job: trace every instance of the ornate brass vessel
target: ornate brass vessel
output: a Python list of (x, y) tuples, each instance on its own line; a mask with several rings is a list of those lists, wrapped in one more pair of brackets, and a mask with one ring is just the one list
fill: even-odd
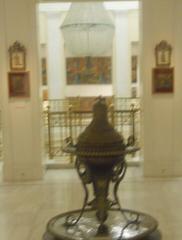
[[(107, 107), (103, 99), (99, 99), (99, 101), (94, 105), (93, 112), (93, 119), (89, 126), (85, 130), (79, 137), (76, 146), (76, 150), (77, 160), (76, 160), (78, 172), (84, 184), (91, 183), (93, 184), (94, 193), (95, 197), (90, 204), (91, 208), (96, 209), (96, 216), (99, 222), (100, 222), (99, 233), (102, 233), (108, 229), (104, 223), (107, 218), (108, 214), (108, 210), (113, 206), (117, 204), (119, 206), (118, 199), (116, 195), (118, 183), (114, 189), (115, 202), (108, 199), (108, 195), (110, 182), (117, 182), (120, 180), (119, 177), (124, 175), (126, 168), (126, 164), (124, 160), (125, 149), (126, 147), (124, 143), (123, 138), (116, 132), (108, 121), (107, 114)], [(84, 173), (80, 174), (80, 166), (85, 169)]]
[[(85, 192), (85, 196), (83, 206), (81, 210), (79, 210), (62, 214), (50, 220), (47, 226), (47, 232), (51, 235), (53, 240), (64, 239), (95, 239), (99, 238), (110, 239), (141, 239), (143, 237), (147, 236), (156, 230), (157, 226), (157, 221), (149, 215), (130, 210), (123, 209), (120, 204), (119, 199), (117, 194), (119, 185), (125, 174), (127, 167), (125, 160), (125, 154), (139, 150), (126, 144), (125, 144), (122, 136), (117, 133), (109, 122), (107, 116), (107, 107), (103, 98), (99, 98), (93, 109), (93, 119), (89, 125), (79, 137), (76, 145), (69, 144), (66, 149), (66, 151), (74, 153), (76, 156), (76, 168)], [(93, 185), (93, 198), (89, 200), (89, 185)], [(111, 187), (112, 191), (108, 191)], [(112, 192), (112, 197), (110, 196)]]

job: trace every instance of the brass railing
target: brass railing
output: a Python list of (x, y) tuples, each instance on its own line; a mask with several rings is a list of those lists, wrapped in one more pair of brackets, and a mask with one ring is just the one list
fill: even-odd
[[(71, 97), (63, 99), (50, 99), (43, 102), (44, 109), (48, 106), (50, 107), (51, 111), (67, 111), (69, 108), (71, 106), (73, 110), (89, 110), (91, 111), (93, 104), (96, 98), (97, 97), (81, 97), (77, 96), (79, 97)], [(130, 109), (132, 105), (136, 108), (140, 108), (140, 98), (129, 98), (131, 97), (124, 98), (120, 97), (116, 97), (110, 96), (112, 97), (106, 97), (106, 101), (108, 105), (113, 105), (115, 109), (122, 110), (126, 110)], [(87, 106), (89, 103), (90, 107)]]
[[(67, 111), (54, 111), (49, 105), (44, 113), (44, 116), (46, 132), (46, 139), (45, 143), (46, 149), (50, 159), (53, 159), (65, 156), (65, 153), (63, 152), (63, 148), (65, 144), (65, 140), (71, 137), (71, 138), (75, 144), (77, 139), (79, 135), (88, 125), (92, 118), (92, 111), (78, 111), (74, 110), (72, 106), (69, 105)], [(131, 144), (139, 146), (140, 142), (140, 109), (135, 107), (136, 106), (132, 103), (129, 109), (116, 110), (114, 105), (110, 105), (109, 110), (109, 119), (111, 123), (118, 132), (123, 135), (125, 142), (130, 141), (130, 145)], [(70, 161), (74, 160), (70, 155)]]
[(115, 109), (124, 110), (128, 110), (132, 108), (140, 109), (140, 98), (138, 97), (134, 98), (128, 97), (123, 98), (121, 97), (114, 97), (112, 98), (113, 102), (112, 104), (113, 104)]

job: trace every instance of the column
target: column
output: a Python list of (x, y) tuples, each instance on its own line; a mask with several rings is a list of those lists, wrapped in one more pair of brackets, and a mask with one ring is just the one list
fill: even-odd
[[(181, 125), (182, 121), (182, 91), (181, 93), (182, 84), (181, 80), (182, 72), (181, 64), (182, 60), (182, 31), (180, 23), (182, 22), (182, 18), (181, 14), (182, 10), (182, 2), (179, 0), (142, 0), (141, 25), (141, 44), (142, 48), (141, 57), (141, 78), (143, 89), (143, 110), (144, 154), (144, 175), (147, 176), (157, 177), (180, 176), (182, 175), (182, 129)], [(156, 94), (152, 94), (152, 68), (155, 67), (154, 47), (162, 40), (167, 40), (172, 46), (172, 65), (174, 68), (174, 92), (169, 94), (164, 93)]]
[[(5, 181), (40, 180), (43, 176), (42, 154), (41, 135), (41, 102), (39, 92), (40, 83), (38, 53), (36, 11), (36, 0), (0, 0), (0, 28), (2, 41), (0, 45), (0, 99), (2, 103), (2, 119), (4, 142), (4, 154), (3, 177)], [(27, 65), (26, 70), (29, 71), (30, 85), (30, 97), (26, 98), (10, 98), (8, 92), (8, 83), (7, 74), (10, 70), (8, 49), (15, 41), (19, 41), (26, 47), (27, 53), (26, 57)]]
[(130, 51), (131, 51), (129, 35), (129, 27), (128, 12), (117, 12), (115, 18), (115, 33), (114, 60), (114, 77), (114, 94), (118, 97), (130, 97), (131, 93), (131, 65), (130, 58), (131, 54)]
[(48, 25), (47, 29), (48, 33), (47, 45), (48, 71), (48, 84), (49, 98), (52, 99), (61, 99), (65, 97), (65, 59), (64, 46), (64, 42), (60, 27), (64, 16), (59, 12), (49, 12), (47, 15), (47, 21)]

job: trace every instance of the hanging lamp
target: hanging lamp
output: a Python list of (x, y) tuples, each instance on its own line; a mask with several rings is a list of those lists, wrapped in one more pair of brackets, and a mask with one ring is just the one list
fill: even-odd
[(77, 57), (92, 56), (102, 56), (110, 51), (111, 52), (113, 36), (114, 34), (114, 25), (107, 11), (104, 7), (103, 3), (90, 2), (82, 3), (73, 3), (72, 4), (61, 26), (61, 28), (65, 42), (66, 47), (72, 55)]

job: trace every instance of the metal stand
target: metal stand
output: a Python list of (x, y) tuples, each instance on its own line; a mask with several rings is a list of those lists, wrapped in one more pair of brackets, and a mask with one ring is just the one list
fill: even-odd
[[(93, 120), (85, 130), (79, 137), (76, 145), (67, 145), (66, 151), (76, 155), (77, 157), (75, 166), (82, 183), (85, 194), (82, 209), (77, 210), (59, 215), (51, 219), (47, 225), (47, 233), (50, 239), (55, 240), (120, 240), (142, 240), (149, 238), (156, 231), (158, 223), (154, 218), (146, 214), (122, 208), (119, 201), (118, 192), (118, 188), (125, 175), (127, 167), (125, 160), (125, 155), (129, 153), (133, 153), (138, 150), (129, 142), (125, 144), (122, 137), (116, 132), (108, 121), (107, 116), (107, 107), (103, 99), (101, 97), (93, 107)], [(89, 200), (89, 190), (88, 185), (92, 185), (94, 195), (93, 199)], [(113, 188), (111, 197), (110, 198), (109, 191), (111, 184)]]
[[(124, 209), (121, 206), (118, 195), (118, 189), (119, 185), (123, 179), (126, 172), (127, 166), (125, 161), (121, 161), (108, 172), (104, 171), (103, 175), (99, 173), (99, 177), (96, 172), (93, 177), (92, 169), (87, 167), (88, 166), (77, 157), (76, 164), (76, 168), (84, 189), (85, 195), (82, 209), (71, 212), (68, 212), (57, 216), (50, 220), (47, 226), (47, 233), (44, 237), (44, 240), (73, 240), (94, 239), (99, 240), (103, 239), (124, 240), (132, 240), (136, 239), (147, 240), (160, 240), (159, 236), (151, 233), (156, 231), (158, 225), (156, 220), (152, 217), (146, 214), (130, 210)], [(88, 185), (93, 183), (95, 198), (89, 201), (89, 194)], [(108, 199), (108, 194), (109, 184), (113, 184), (113, 200)], [(98, 204), (103, 204), (99, 211), (98, 210)]]
[[(122, 228), (121, 236), (121, 238), (124, 232), (130, 225), (134, 226), (135, 224), (135, 228), (139, 228), (140, 222), (140, 218), (138, 213), (134, 214), (131, 215), (133, 216), (127, 216), (123, 210), (119, 201), (118, 193), (117, 195), (119, 185), (123, 179), (125, 175), (127, 167), (127, 165), (125, 161), (123, 161), (116, 164), (112, 170), (112, 173), (109, 172), (108, 177), (109, 175), (109, 179), (106, 176), (106, 184), (105, 184), (103, 180), (103, 187), (105, 191), (105, 186), (106, 185), (109, 185), (109, 181), (110, 179), (114, 185), (113, 190), (113, 192), (114, 200), (111, 200), (107, 199), (107, 193), (103, 194), (101, 190), (99, 195), (105, 195), (107, 205), (106, 209), (104, 209), (102, 214), (103, 214), (107, 215), (107, 211), (110, 210), (116, 210), (120, 212), (124, 218), (125, 220), (125, 225), (123, 229)], [(90, 174), (90, 169), (82, 162), (77, 157), (75, 166), (78, 174), (80, 177), (85, 194), (83, 205), (79, 215), (76, 219), (71, 215), (67, 215), (65, 222), (65, 226), (70, 227), (76, 225), (79, 221), (83, 214), (86, 209), (89, 210), (96, 211), (96, 205), (99, 197), (96, 194), (96, 198), (89, 202), (88, 203), (89, 196), (89, 192), (87, 186), (89, 184), (91, 184), (96, 185), (98, 180), (97, 178), (94, 184), (95, 177), (93, 180), (93, 174)], [(104, 223), (107, 217), (107, 216), (103, 217), (104, 219), (102, 222), (102, 215), (100, 218), (98, 215), (98, 210), (97, 212), (97, 216), (99, 219), (101, 223), (99, 227), (98, 232), (101, 234), (105, 234), (106, 231), (107, 233), (107, 227)], [(103, 198), (101, 204), (105, 205), (104, 204), (104, 203)], [(109, 186), (106, 186), (106, 191), (107, 191)], [(96, 189), (96, 192), (98, 192), (98, 189)], [(111, 175), (111, 179), (110, 178)]]
[(113, 210), (109, 211), (109, 216), (106, 222), (108, 229), (107, 227), (108, 232), (103, 235), (98, 235), (98, 229), (100, 225), (95, 217), (94, 211), (90, 210), (85, 210), (83, 214), (78, 223), (73, 226), (65, 226), (65, 220), (68, 216), (72, 216), (77, 219), (80, 214), (81, 210), (74, 211), (65, 213), (57, 216), (53, 218), (48, 222), (46, 234), (43, 238), (45, 240), (83, 240), (87, 239), (98, 240), (120, 240), (118, 239), (127, 240), (161, 240), (161, 235), (157, 231), (157, 224), (156, 220), (152, 217), (148, 215), (143, 213), (130, 210), (123, 209), (124, 214), (128, 217), (139, 215), (140, 223), (137, 228), (135, 224), (133, 225), (131, 224), (126, 227), (126, 223), (124, 217), (117, 210)]
[[(155, 231), (155, 232), (151, 234), (146, 237), (141, 239), (142, 240), (162, 240), (162, 239), (161, 235), (159, 231)], [(48, 233), (45, 233), (43, 239), (44, 240), (58, 240), (56, 238)]]

